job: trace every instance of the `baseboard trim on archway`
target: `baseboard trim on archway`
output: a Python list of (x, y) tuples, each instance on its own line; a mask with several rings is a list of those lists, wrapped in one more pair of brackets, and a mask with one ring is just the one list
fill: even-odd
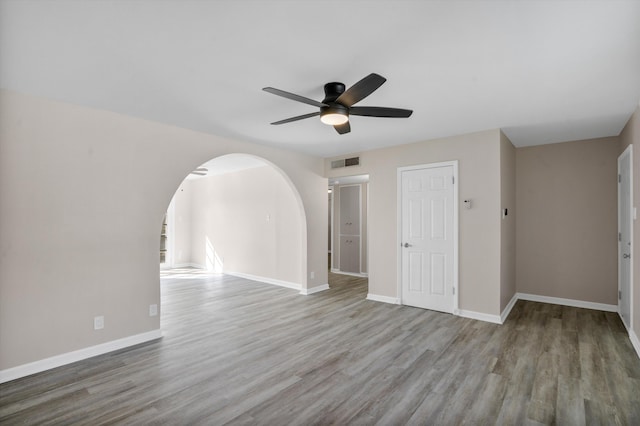
[(232, 271), (224, 271), (224, 274), (229, 275), (260, 282), (279, 286), (293, 289), (297, 290), (301, 290), (301, 285), (296, 283), (265, 277), (263, 277), (245, 273)]
[(162, 334), (161, 329), (155, 330), (131, 336), (100, 344), (36, 361), (0, 371), (0, 383), (3, 383), (72, 363), (104, 354), (161, 338)]
[(319, 286), (308, 288), (303, 288), (300, 290), (300, 294), (305, 295), (310, 295), (319, 292), (327, 290), (330, 288), (328, 284), (324, 284)]

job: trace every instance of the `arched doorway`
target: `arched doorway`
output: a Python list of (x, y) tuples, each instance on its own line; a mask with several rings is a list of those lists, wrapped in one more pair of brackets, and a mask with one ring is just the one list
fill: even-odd
[(275, 165), (260, 157), (244, 154), (228, 154), (210, 160), (195, 168), (183, 181), (174, 195), (168, 209), (162, 226), (160, 256), (165, 258), (164, 269), (177, 268), (195, 268), (212, 272), (235, 275), (292, 288), (302, 289), (305, 281), (307, 256), (306, 231), (306, 218), (300, 195), (286, 174)]

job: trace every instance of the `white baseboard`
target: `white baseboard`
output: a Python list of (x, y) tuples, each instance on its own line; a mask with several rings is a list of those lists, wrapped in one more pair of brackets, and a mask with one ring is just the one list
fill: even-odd
[(458, 310), (457, 315), (466, 318), (483, 321), (498, 324), (502, 324), (503, 322), (501, 316), (472, 311), (466, 310)]
[(160, 329), (131, 336), (85, 348), (22, 365), (0, 371), (0, 383), (4, 383), (13, 380), (86, 359), (128, 347), (158, 339), (162, 337), (162, 333)]
[(394, 304), (400, 304), (400, 302), (398, 298), (373, 294), (372, 293), (368, 293), (366, 299), (369, 300), (379, 302)]
[(172, 269), (189, 268), (206, 269), (206, 266), (195, 263), (177, 263), (179, 264), (174, 264), (172, 265), (168, 268), (160, 268), (163, 269)]
[(323, 291), (327, 290), (330, 288), (328, 284), (324, 284), (319, 286), (308, 288), (304, 288), (300, 289), (300, 294), (305, 295), (309, 295)]
[(562, 305), (581, 308), (591, 309), (610, 312), (618, 312), (618, 306), (614, 305), (592, 302), (570, 299), (561, 298), (522, 293), (517, 293), (518, 299), (523, 300), (546, 303)]
[(368, 277), (368, 273), (359, 273), (345, 272), (338, 269), (332, 268), (331, 271), (333, 273), (344, 275), (352, 276), (357, 277), (364, 277), (364, 278)]
[(225, 271), (224, 274), (230, 275), (251, 280), (265, 283), (279, 286), (293, 289), (297, 290), (301, 290), (301, 285), (296, 283), (281, 280), (249, 274), (238, 272), (229, 271)]
[(631, 329), (630, 331), (629, 329), (629, 334), (630, 340), (639, 358), (640, 358), (640, 341), (638, 337), (633, 329)]
[(503, 311), (500, 316), (500, 324), (503, 324), (506, 320), (514, 306), (518, 300), (518, 293), (515, 293), (512, 298)]

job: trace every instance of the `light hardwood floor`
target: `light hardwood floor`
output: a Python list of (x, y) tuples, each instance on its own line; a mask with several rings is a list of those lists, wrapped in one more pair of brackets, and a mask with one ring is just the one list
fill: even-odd
[(473, 424), (623, 424), (640, 425), (640, 364), (617, 314), (531, 302), (518, 302), (505, 324), (501, 326), (435, 312), (365, 300), (367, 280), (331, 274), (331, 290), (304, 297), (292, 290), (228, 276), (217, 276), (185, 271), (165, 273), (162, 282), (162, 339), (0, 385), (0, 424), (201, 424), (205, 425), (238, 424), (291, 425), (336, 424)]

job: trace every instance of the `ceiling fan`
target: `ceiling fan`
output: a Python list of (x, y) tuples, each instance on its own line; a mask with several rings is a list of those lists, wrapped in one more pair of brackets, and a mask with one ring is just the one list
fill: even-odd
[(271, 123), (273, 125), (279, 125), (317, 116), (320, 116), (320, 120), (327, 125), (332, 125), (339, 134), (349, 133), (351, 129), (349, 121), (349, 115), (362, 116), (397, 118), (406, 118), (412, 115), (412, 110), (393, 108), (369, 106), (352, 106), (367, 97), (382, 85), (387, 79), (377, 74), (372, 73), (362, 79), (346, 90), (344, 83), (333, 82), (324, 85), (325, 98), (320, 102), (298, 95), (270, 87), (263, 88), (264, 91), (296, 101), (319, 107), (319, 111), (289, 118)]

